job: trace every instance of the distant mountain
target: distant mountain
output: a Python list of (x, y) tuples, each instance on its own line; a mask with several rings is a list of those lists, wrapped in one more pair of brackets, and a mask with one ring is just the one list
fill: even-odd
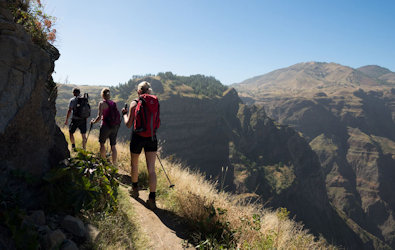
[(292, 90), (319, 89), (323, 89), (333, 87), (339, 87), (380, 86), (381, 82), (358, 70), (338, 64), (332, 63), (327, 63), (310, 62), (306, 63), (300, 63), (286, 68), (273, 71), (267, 74), (248, 79), (240, 83), (235, 85), (236, 86), (244, 87), (253, 91), (269, 90), (280, 89)]
[(331, 203), (338, 212), (355, 232), (365, 241), (373, 240), (375, 248), (381, 248), (374, 237), (395, 248), (395, 197), (390, 190), (395, 190), (395, 131), (395, 81), (391, 81), (395, 73), (378, 66), (367, 66), (356, 69), (333, 63), (324, 63), (310, 62), (301, 63), (246, 80), (233, 86), (239, 93), (241, 99), (250, 104), (263, 104), (268, 115), (281, 124), (289, 125), (301, 133), (319, 157), (326, 180), (326, 190)]
[(370, 77), (374, 78), (378, 78), (386, 74), (391, 73), (392, 73), (389, 69), (382, 67), (381, 67), (377, 65), (366, 65), (368, 66), (363, 66), (356, 69), (362, 72)]
[(395, 73), (390, 71), (389, 69), (385, 68), (375, 65), (367, 65), (369, 66), (365, 66), (358, 68), (357, 69), (370, 77), (379, 79), (383, 81), (387, 82), (391, 84), (395, 84)]

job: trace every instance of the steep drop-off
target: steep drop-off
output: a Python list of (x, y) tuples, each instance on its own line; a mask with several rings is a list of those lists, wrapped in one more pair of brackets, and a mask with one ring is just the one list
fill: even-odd
[(393, 216), (395, 209), (391, 193), (395, 188), (393, 180), (395, 175), (395, 96), (394, 85), (388, 80), (394, 73), (377, 66), (367, 66), (357, 70), (337, 64), (315, 63), (302, 63), (287, 68), (278, 70), (263, 76), (253, 78), (235, 86), (241, 94), (242, 98), (251, 103), (261, 103), (266, 107), (267, 114), (282, 124), (288, 124), (303, 134), (319, 157), (326, 179), (326, 186), (329, 199), (334, 207), (354, 231), (358, 233), (364, 242), (372, 241), (376, 248), (382, 246), (381, 241), (395, 248), (395, 223)]

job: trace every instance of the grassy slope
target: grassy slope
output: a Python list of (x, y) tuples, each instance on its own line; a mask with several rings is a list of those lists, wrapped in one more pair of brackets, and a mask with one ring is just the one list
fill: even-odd
[[(157, 164), (158, 184), (157, 194), (160, 207), (173, 212), (185, 219), (195, 233), (195, 237), (191, 240), (196, 243), (206, 241), (200, 245), (204, 247), (213, 247), (212, 242), (218, 242), (213, 246), (225, 245), (233, 247), (266, 249), (270, 248), (289, 249), (333, 249), (334, 247), (328, 244), (322, 239), (317, 240), (303, 228), (303, 226), (288, 218), (288, 212), (282, 209), (274, 211), (260, 207), (255, 204), (242, 204), (238, 197), (224, 192), (220, 192), (215, 189), (213, 184), (208, 182), (198, 173), (193, 173), (178, 164), (171, 163), (163, 159), (162, 162), (170, 178), (175, 185), (174, 189), (170, 190), (166, 179), (161, 168)], [(139, 228), (143, 225), (137, 225), (133, 208), (126, 202), (127, 194), (121, 191), (119, 196), (120, 210), (121, 215), (109, 216), (96, 221), (102, 231), (99, 248), (127, 248), (133, 246), (133, 248), (145, 248), (146, 244), (145, 236), (141, 234)], [(130, 172), (129, 146), (120, 142), (117, 146), (119, 160), (118, 168), (126, 172)], [(96, 134), (91, 134), (86, 149), (95, 152), (99, 152), (99, 145)], [(146, 179), (147, 175), (144, 158), (140, 157), (140, 169), (139, 181), (146, 185)], [(77, 146), (81, 145), (81, 139), (77, 131), (76, 140)], [(137, 231), (138, 238), (133, 234), (124, 233), (130, 231)], [(222, 235), (215, 240), (209, 239), (215, 235)], [(116, 238), (113, 232), (119, 232), (120, 236)], [(67, 129), (63, 129), (64, 134), (68, 137)]]

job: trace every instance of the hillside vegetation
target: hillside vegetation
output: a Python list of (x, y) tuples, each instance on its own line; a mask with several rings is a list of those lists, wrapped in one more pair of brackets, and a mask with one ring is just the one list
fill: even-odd
[[(158, 187), (157, 191), (159, 207), (172, 212), (181, 217), (184, 223), (190, 227), (189, 242), (202, 249), (221, 248), (264, 249), (335, 249), (322, 239), (317, 239), (306, 231), (301, 224), (288, 218), (289, 212), (283, 208), (272, 210), (256, 204), (243, 202), (243, 198), (215, 189), (216, 185), (205, 180), (203, 176), (197, 172), (193, 172), (179, 164), (170, 163), (165, 159), (161, 159), (169, 177), (175, 185), (175, 189), (169, 189), (166, 177), (159, 166), (157, 166), (158, 180)], [(116, 218), (112, 215), (99, 219), (95, 222), (101, 230), (105, 230), (100, 235), (100, 248), (110, 249), (136, 247), (137, 249), (146, 247), (148, 243), (135, 238), (136, 234), (131, 235), (123, 234), (124, 239), (118, 237), (112, 238), (113, 230), (117, 232), (124, 232), (129, 229), (123, 229), (121, 225), (135, 225), (133, 217), (142, 215), (133, 215), (132, 209), (124, 202), (129, 198), (121, 191), (118, 200), (121, 212), (127, 210), (130, 215)], [(119, 143), (117, 147), (119, 158), (118, 171), (130, 173), (128, 145)], [(139, 166), (139, 182), (143, 187), (147, 187), (147, 175), (144, 157), (140, 157)], [(89, 139), (87, 146), (88, 150), (99, 153), (99, 146), (96, 135), (92, 134)], [(145, 225), (137, 225), (136, 231), (140, 228)], [(77, 146), (81, 144), (81, 140), (77, 140)], [(128, 223), (122, 220), (133, 220)], [(132, 245), (137, 241), (139, 245)], [(63, 129), (65, 136), (67, 130)]]
[(171, 95), (179, 95), (191, 97), (200, 97), (198, 98), (207, 97), (220, 97), (227, 87), (223, 85), (217, 80), (214, 77), (201, 75), (181, 76), (176, 75), (171, 72), (164, 73), (158, 73), (157, 75), (135, 76), (127, 82), (111, 88), (111, 92), (114, 93), (114, 97), (123, 100), (128, 100), (131, 95), (135, 95), (137, 84), (143, 80), (149, 81), (151, 84), (155, 94), (160, 96), (162, 99), (166, 99)]
[[(147, 80), (151, 83), (154, 93), (160, 97), (161, 126), (157, 133), (161, 148), (161, 155), (173, 162), (181, 162), (191, 170), (201, 172), (205, 179), (215, 183), (216, 188), (238, 194), (246, 201), (252, 200), (260, 204), (265, 204), (275, 209), (283, 207), (290, 211), (290, 216), (302, 223), (315, 235), (322, 235), (329, 241), (339, 245), (356, 248), (363, 245), (330, 205), (325, 186), (325, 181), (318, 158), (305, 140), (291, 128), (279, 125), (270, 118), (262, 106), (249, 106), (242, 103), (235, 89), (223, 86), (212, 77), (198, 76), (181, 77), (168, 73), (133, 78), (127, 83), (111, 89), (111, 93), (119, 108), (137, 97), (136, 86), (140, 81)], [(131, 130), (121, 125), (118, 135), (119, 140), (127, 141), (130, 137)], [(197, 86), (206, 86), (211, 95), (202, 94)], [(97, 132), (97, 124), (93, 130)]]

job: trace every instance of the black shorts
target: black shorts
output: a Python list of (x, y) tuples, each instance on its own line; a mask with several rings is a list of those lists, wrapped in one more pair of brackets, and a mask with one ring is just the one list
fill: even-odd
[(143, 147), (145, 152), (156, 152), (158, 147), (158, 142), (156, 136), (152, 137), (154, 138), (148, 137), (144, 137), (140, 136), (135, 133), (132, 133), (130, 145), (130, 152), (136, 154), (140, 154)]
[(70, 124), (69, 127), (69, 131), (72, 135), (76, 130), (78, 128), (80, 130), (81, 134), (85, 134), (87, 130), (87, 119), (72, 119)]
[(101, 143), (105, 143), (108, 138), (109, 138), (111, 146), (116, 145), (116, 141), (118, 130), (120, 126), (121, 125), (113, 126), (115, 127), (110, 127), (106, 125), (102, 125), (100, 128), (99, 141)]

